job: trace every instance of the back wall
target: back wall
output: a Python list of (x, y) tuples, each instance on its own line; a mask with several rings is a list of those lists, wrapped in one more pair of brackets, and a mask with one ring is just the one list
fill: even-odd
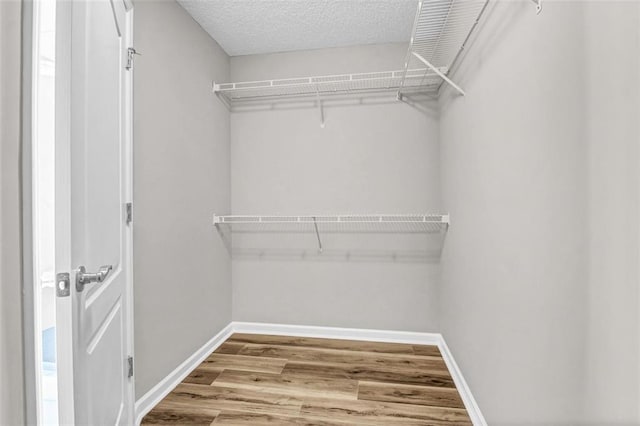
[[(277, 102), (262, 109), (243, 109), (231, 113), (232, 214), (286, 215), (360, 213), (440, 213), (438, 121), (436, 104), (428, 101), (410, 105), (388, 97), (362, 100), (364, 105), (325, 100), (325, 128), (320, 128), (320, 114), (314, 101), (297, 109)], [(292, 235), (277, 232), (260, 234), (233, 234), (233, 320), (311, 325), (437, 332), (436, 303), (439, 281), (439, 240), (423, 234), (320, 233), (325, 251), (319, 255), (315, 233)], [(402, 68), (407, 46), (402, 43), (235, 57), (230, 58), (232, 81), (241, 81), (332, 74), (396, 70)]]

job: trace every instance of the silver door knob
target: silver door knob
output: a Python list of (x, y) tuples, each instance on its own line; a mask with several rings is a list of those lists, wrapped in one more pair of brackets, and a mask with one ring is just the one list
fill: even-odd
[(78, 292), (82, 292), (85, 285), (89, 283), (96, 282), (101, 283), (108, 276), (112, 269), (112, 265), (105, 265), (100, 267), (98, 272), (94, 273), (87, 273), (84, 266), (80, 266), (76, 275), (76, 289)]

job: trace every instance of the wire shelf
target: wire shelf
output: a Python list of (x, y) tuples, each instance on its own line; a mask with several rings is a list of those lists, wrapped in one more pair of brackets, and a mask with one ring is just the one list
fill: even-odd
[[(214, 83), (213, 92), (229, 106), (234, 106), (244, 102), (267, 101), (282, 98), (326, 97), (332, 95), (344, 95), (370, 93), (395, 92), (404, 84), (404, 93), (435, 93), (442, 82), (441, 77), (435, 72), (426, 68), (413, 69), (404, 70), (306, 77), (283, 79), (228, 83)], [(442, 72), (447, 72), (443, 67)]]
[(222, 83), (213, 83), (213, 92), (230, 108), (239, 105), (273, 101), (281, 99), (315, 98), (320, 99), (334, 95), (360, 95), (368, 93), (395, 92), (400, 100), (405, 95), (419, 93), (436, 95), (443, 81), (453, 84), (459, 92), (465, 93), (449, 80), (447, 75), (459, 56), (487, 6), (489, 0), (420, 0), (418, 6), (411, 38), (403, 70), (347, 74), (316, 76), (268, 80)]
[[(407, 71), (416, 63), (420, 63), (421, 66), (427, 63), (438, 69), (446, 68), (445, 75), (452, 69), (485, 10), (489, 0), (421, 0), (418, 5), (412, 36), (405, 60), (405, 67)], [(406, 86), (403, 81), (400, 92), (403, 92)]]
[(333, 233), (346, 232), (350, 233), (367, 232), (396, 233), (439, 233), (447, 230), (449, 223), (449, 215), (419, 215), (348, 215), (264, 216), (237, 215), (233, 216), (214, 216), (213, 221), (215, 226), (227, 225), (231, 226), (233, 231), (238, 232), (316, 232)]

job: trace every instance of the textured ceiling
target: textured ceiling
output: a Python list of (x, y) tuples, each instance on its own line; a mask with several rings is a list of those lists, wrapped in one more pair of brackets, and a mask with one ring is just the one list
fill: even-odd
[(220, 45), (231, 56), (357, 45), (409, 41), (418, 0), (177, 0), (193, 17)]

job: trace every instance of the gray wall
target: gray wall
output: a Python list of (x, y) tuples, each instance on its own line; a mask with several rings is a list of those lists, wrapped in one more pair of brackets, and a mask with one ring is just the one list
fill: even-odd
[(545, 2), (544, 11), (537, 17), (528, 3), (499, 2), (493, 7), (455, 78), (468, 91), (465, 98), (444, 96), (441, 102), (441, 129), (443, 201), (453, 218), (443, 256), (441, 315), (442, 330), (489, 424), (564, 424), (638, 422), (638, 174), (638, 3)]
[[(587, 133), (583, 148), (587, 150), (588, 217), (589, 253), (587, 317), (587, 345), (584, 389), (586, 418), (596, 423), (632, 422), (640, 423), (640, 309), (640, 259), (639, 242), (640, 150), (640, 2), (588, 2), (585, 8), (586, 85), (585, 122)], [(603, 67), (603, 63), (619, 65), (608, 71)]]
[[(267, 110), (242, 110), (231, 114), (232, 210), (234, 214), (304, 214), (440, 212), (440, 199), (437, 103), (425, 102), (413, 106), (387, 99), (365, 99), (365, 104), (354, 106), (326, 100), (326, 128), (320, 128), (320, 115), (314, 103), (298, 108), (277, 104)], [(427, 331), (437, 331), (438, 251), (440, 245), (424, 235), (339, 235), (322, 233), (325, 253), (318, 256), (314, 234), (288, 236), (283, 234), (259, 235), (233, 234), (233, 320), (332, 326)], [(404, 43), (262, 55), (231, 57), (231, 78), (236, 81), (399, 69), (402, 65), (407, 47)]]
[(136, 397), (140, 397), (231, 321), (231, 273), (229, 255), (211, 225), (212, 213), (230, 210), (229, 135), (229, 113), (211, 92), (211, 80), (229, 79), (229, 61), (225, 53), (175, 1), (138, 1), (135, 10), (135, 48), (144, 55), (136, 58), (134, 81), (134, 254)]
[(16, 1), (2, 1), (0, 5), (0, 193), (0, 362), (0, 425), (18, 425), (24, 423), (24, 392), (22, 330), (21, 252), (20, 217), (20, 136), (21, 38), (21, 3)]

